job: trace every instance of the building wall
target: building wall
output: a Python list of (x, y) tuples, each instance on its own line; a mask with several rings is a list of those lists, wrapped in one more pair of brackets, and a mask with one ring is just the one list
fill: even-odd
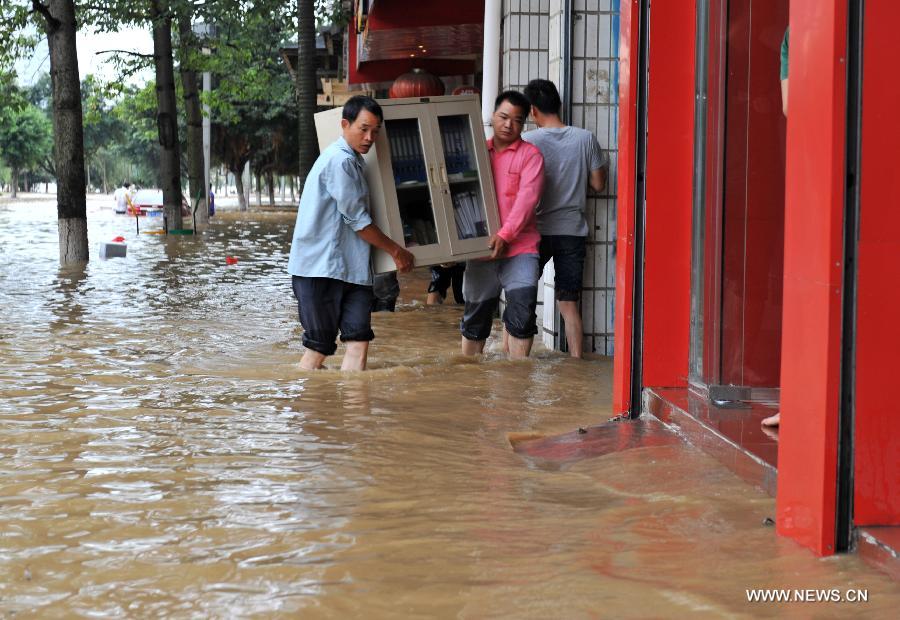
[[(589, 197), (587, 215), (590, 232), (585, 269), (582, 308), (585, 336), (584, 351), (609, 355), (613, 354), (613, 324), (615, 256), (615, 233), (618, 103), (618, 48), (619, 0), (571, 0), (574, 13), (573, 29), (569, 40), (572, 47), (572, 124), (592, 131), (609, 154), (611, 162), (607, 189), (600, 195)], [(564, 58), (564, 0), (503, 0), (501, 89), (523, 89), (531, 78), (545, 78), (554, 81), (561, 90)], [(553, 300), (553, 263), (546, 268), (539, 295), (538, 323), (544, 345), (558, 348), (560, 337), (559, 318)]]

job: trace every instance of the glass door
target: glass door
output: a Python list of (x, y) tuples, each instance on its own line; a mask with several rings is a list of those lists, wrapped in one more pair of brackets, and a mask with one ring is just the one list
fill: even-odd
[(695, 110), (694, 223), (692, 286), (691, 383), (696, 387), (740, 386), (746, 398), (774, 401), (780, 378), (782, 286), (783, 272), (785, 121), (782, 112), (779, 72), (781, 43), (788, 21), (788, 0), (713, 0), (698, 4), (697, 106)]
[(383, 191), (391, 234), (394, 239), (402, 238), (405, 246), (418, 259), (431, 259), (447, 253), (448, 232), (444, 218), (438, 215), (442, 210), (441, 185), (437, 175), (437, 164), (439, 157), (432, 148), (431, 125), (427, 116), (427, 104), (384, 106), (384, 126), (377, 143), (378, 153), (378, 163), (384, 184)]
[(452, 254), (462, 254), (486, 250), (489, 238), (498, 228), (498, 223), (494, 210), (486, 208), (486, 202), (494, 203), (495, 198), (493, 182), (489, 161), (484, 148), (475, 148), (476, 140), (484, 141), (480, 119), (480, 112), (474, 102), (443, 102), (433, 104), (437, 122), (435, 144), (441, 150), (442, 158), (438, 163), (438, 177), (447, 207), (445, 211)]

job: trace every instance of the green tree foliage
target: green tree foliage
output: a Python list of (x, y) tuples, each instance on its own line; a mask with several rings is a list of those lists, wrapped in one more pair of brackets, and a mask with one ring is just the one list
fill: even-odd
[(294, 15), (290, 3), (260, 2), (246, 10), (225, 11), (223, 5), (215, 16), (215, 36), (204, 42), (210, 54), (204, 54), (199, 50), (188, 58), (199, 72), (210, 71), (214, 77), (213, 91), (203, 98), (210, 107), (213, 124), (213, 161), (223, 165), (235, 175), (241, 200), (243, 195), (240, 175), (248, 161), (256, 177), (297, 173), (297, 119), (293, 85), (288, 71), (280, 56), (281, 42), (290, 38), (294, 28)]
[[(101, 83), (91, 74), (81, 81), (85, 161), (89, 179), (93, 187), (102, 187), (104, 193), (126, 180), (145, 186), (158, 186), (158, 155), (156, 151), (155, 98), (154, 86), (152, 82), (142, 88), (113, 85)], [(52, 113), (52, 96), (49, 74), (41, 74), (33, 84), (21, 93), (20, 99), (43, 111), (50, 122)], [(52, 152), (48, 152), (40, 164), (41, 171), (36, 180), (52, 180), (55, 175)]]
[(11, 188), (14, 197), (18, 188), (21, 173), (37, 168), (43, 159), (53, 149), (51, 124), (44, 113), (30, 103), (20, 108), (8, 107), (0, 110), (0, 157), (11, 170)]
[(115, 101), (112, 108), (112, 113), (122, 128), (119, 134), (119, 141), (115, 146), (115, 153), (122, 168), (116, 170), (115, 175), (118, 181), (128, 180), (140, 186), (159, 187), (159, 158), (156, 119), (156, 105), (155, 83), (150, 82), (142, 87), (128, 87)]
[[(248, 161), (256, 175), (296, 175), (299, 169), (299, 141), (296, 88), (278, 50), (284, 42), (296, 40), (298, 31), (298, 1), (259, 0), (249, 3), (243, 0), (169, 0), (169, 12), (174, 19), (187, 14), (193, 23), (202, 22), (216, 25), (212, 38), (174, 37), (179, 63), (198, 73), (209, 71), (213, 74), (214, 90), (202, 98), (210, 106), (213, 123), (213, 164), (221, 163), (238, 175)], [(152, 83), (143, 89), (126, 86), (128, 75), (153, 65), (152, 56), (119, 52), (109, 57), (121, 76), (110, 84), (101, 84), (90, 78), (83, 82), (84, 147), (86, 166), (91, 181), (114, 185), (126, 179), (144, 185), (159, 185), (159, 163), (155, 92)], [(149, 2), (128, 0), (96, 0), (76, 6), (82, 31), (116, 32), (127, 26), (151, 29)], [(35, 39), (33, 32), (32, 0), (3, 0), (0, 9), (0, 69), (17, 55), (27, 54)], [(340, 0), (315, 0), (315, 20), (319, 24), (345, 21)], [(44, 110), (52, 110), (49, 76), (42, 76), (26, 94), (28, 102)], [(9, 96), (0, 70), (0, 105)], [(178, 110), (179, 136), (186, 136), (183, 110)], [(52, 160), (46, 160), (43, 167), (52, 172)]]
[(84, 132), (84, 145), (85, 163), (88, 170), (88, 176), (97, 186), (96, 179), (100, 182), (104, 193), (108, 193), (111, 189), (123, 180), (115, 178), (110, 184), (111, 169), (109, 164), (115, 161), (117, 146), (122, 143), (125, 129), (120, 119), (113, 112), (113, 106), (107, 99), (104, 92), (93, 77), (88, 75), (81, 85)]
[(4, 70), (0, 67), (0, 113), (7, 112), (14, 110), (20, 110), (26, 106), (29, 102), (28, 93), (18, 86), (15, 73), (10, 70)]
[(4, 70), (0, 66), (0, 110), (20, 109), (28, 103), (28, 99), (16, 83), (16, 75), (10, 70)]
[(31, 86), (27, 87), (25, 91), (25, 97), (28, 102), (42, 110), (48, 115), (48, 117), (52, 115), (52, 82), (49, 73), (41, 73)]
[(351, 16), (344, 9), (344, 3), (340, 0), (315, 0), (315, 15), (316, 21), (318, 26), (329, 25), (337, 25), (341, 26), (345, 25)]
[(158, 187), (160, 183), (158, 140), (156, 120), (157, 103), (154, 82), (149, 82), (141, 87), (129, 86), (110, 88), (88, 76), (82, 84), (85, 136), (84, 140), (86, 161), (90, 167), (92, 180), (106, 181), (107, 189), (128, 181), (144, 187)]
[[(36, 81), (22, 91), (23, 99), (30, 104), (43, 112), (52, 128), (52, 85), (49, 73), (45, 73), (40, 75)], [(56, 177), (53, 151), (51, 148), (41, 160), (36, 180), (47, 182), (53, 181)]]
[[(37, 33), (33, 28), (29, 29), (31, 10), (31, 2), (26, 0), (1, 0), (0, 5), (0, 74), (6, 71), (9, 76), (16, 60), (30, 53), (39, 39)], [(0, 104), (2, 104), (6, 89), (0, 89)]]

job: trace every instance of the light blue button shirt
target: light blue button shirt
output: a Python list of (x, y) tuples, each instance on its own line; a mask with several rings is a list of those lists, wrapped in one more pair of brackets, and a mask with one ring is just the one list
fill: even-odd
[(330, 278), (361, 285), (371, 285), (370, 246), (355, 233), (372, 224), (369, 208), (369, 190), (364, 174), (364, 161), (349, 145), (342, 136), (321, 153), (307, 177), (300, 200), (287, 272), (297, 276)]

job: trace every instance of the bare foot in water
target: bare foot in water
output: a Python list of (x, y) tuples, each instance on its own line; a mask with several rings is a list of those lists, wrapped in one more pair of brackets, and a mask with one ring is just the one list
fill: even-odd
[(780, 424), (780, 412), (772, 416), (766, 418), (761, 421), (762, 426), (767, 427), (778, 427)]

